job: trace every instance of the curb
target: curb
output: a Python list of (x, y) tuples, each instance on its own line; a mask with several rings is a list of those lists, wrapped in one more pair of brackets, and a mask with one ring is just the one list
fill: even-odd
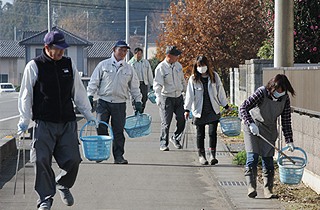
[(15, 137), (9, 136), (3, 137), (5, 138), (0, 139), (0, 164), (7, 158), (17, 151), (16, 141)]

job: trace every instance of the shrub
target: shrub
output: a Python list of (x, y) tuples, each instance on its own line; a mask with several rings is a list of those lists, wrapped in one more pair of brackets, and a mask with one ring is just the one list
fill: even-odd
[[(233, 110), (229, 112), (225, 111), (222, 115), (221, 117), (238, 117), (238, 112), (234, 110)], [(235, 105), (231, 104), (228, 106), (231, 106), (231, 108), (234, 108), (238, 110), (238, 107)], [(223, 107), (220, 107), (220, 113), (225, 110)]]
[[(240, 152), (235, 155), (233, 160), (232, 163), (238, 165), (245, 165), (246, 163), (247, 156), (246, 151), (242, 151)], [(258, 165), (262, 165), (262, 161), (261, 156), (259, 156)]]

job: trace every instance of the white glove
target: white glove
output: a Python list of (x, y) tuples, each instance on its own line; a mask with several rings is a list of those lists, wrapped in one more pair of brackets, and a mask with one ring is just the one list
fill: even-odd
[(161, 97), (156, 97), (156, 102), (157, 106), (160, 106), (161, 104)]
[(293, 142), (290, 142), (285, 145), (290, 148), (286, 149), (291, 152), (295, 151), (294, 150), (294, 146)]
[(255, 135), (258, 135), (259, 134), (259, 130), (257, 126), (253, 123), (252, 122), (249, 126), (250, 131)]
[(94, 127), (98, 128), (98, 124), (99, 124), (97, 120), (94, 116), (93, 116), (89, 118), (88, 117), (87, 122), (89, 122), (90, 127), (91, 126), (96, 126)]

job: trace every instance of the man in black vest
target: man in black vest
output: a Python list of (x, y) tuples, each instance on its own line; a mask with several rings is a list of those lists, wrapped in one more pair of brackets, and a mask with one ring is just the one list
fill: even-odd
[[(37, 203), (37, 207), (42, 210), (51, 208), (56, 189), (60, 192), (61, 198), (64, 203), (69, 206), (73, 205), (74, 201), (70, 189), (75, 182), (81, 160), (78, 142), (76, 118), (73, 107), (73, 101), (78, 109), (90, 123), (98, 127), (98, 122), (91, 112), (91, 105), (86, 95), (86, 91), (80, 78), (78, 71), (70, 57), (63, 56), (65, 49), (70, 46), (65, 42), (64, 35), (58, 31), (51, 31), (44, 37), (45, 46), (41, 55), (33, 59), (26, 65), (21, 86), (18, 103), (18, 107), (20, 114), (20, 120), (18, 124), (18, 132), (21, 133), (27, 130), (31, 118), (35, 123), (30, 159), (34, 163), (35, 173), (35, 189), (39, 196)], [(56, 177), (51, 167), (52, 163), (52, 155), (55, 159), (60, 169), (60, 174)]]

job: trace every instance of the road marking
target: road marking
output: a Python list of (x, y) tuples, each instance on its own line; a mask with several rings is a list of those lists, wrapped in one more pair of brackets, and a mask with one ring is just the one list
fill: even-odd
[(15, 101), (17, 102), (17, 99), (12, 99), (14, 100), (9, 100), (1, 101), (0, 103), (3, 103)]
[(20, 115), (15, 115), (17, 116), (7, 117), (9, 118), (0, 119), (0, 122), (4, 121), (9, 120), (20, 117)]

